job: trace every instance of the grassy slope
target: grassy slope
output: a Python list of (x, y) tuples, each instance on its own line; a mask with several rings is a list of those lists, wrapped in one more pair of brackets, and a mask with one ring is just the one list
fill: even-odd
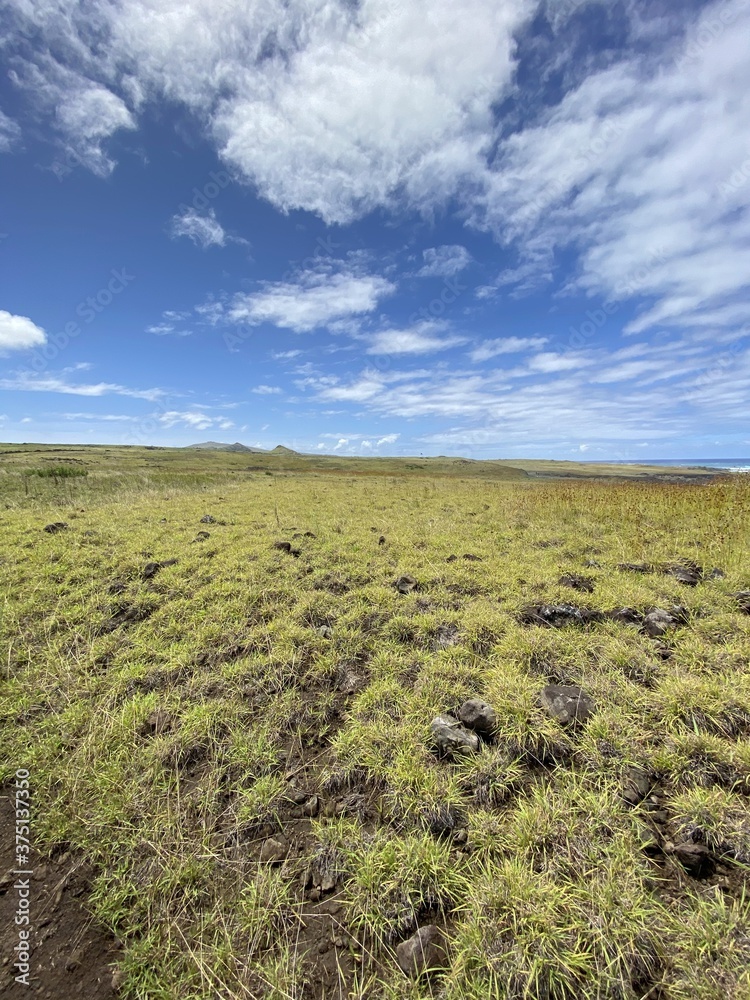
[[(37, 841), (80, 847), (100, 870), (93, 905), (127, 942), (125, 996), (144, 998), (347, 996), (321, 977), (319, 952), (303, 955), (312, 903), (304, 874), (308, 867), (333, 877), (344, 906), (337, 960), (353, 996), (615, 1000), (749, 997), (750, 931), (742, 864), (725, 880), (694, 881), (670, 858), (650, 859), (641, 848), (643, 810), (626, 810), (617, 794), (627, 764), (642, 763), (659, 774), (669, 816), (666, 834), (676, 840), (697, 830), (718, 850), (750, 863), (749, 617), (739, 612), (731, 592), (748, 586), (749, 484), (739, 480), (698, 487), (641, 484), (499, 482), (483, 479), (248, 474), (239, 482), (197, 464), (192, 472), (162, 470), (148, 485), (138, 468), (98, 491), (95, 478), (58, 487), (39, 481), (37, 499), (7, 491), (0, 540), (3, 591), (2, 781), (22, 765), (32, 770)], [(531, 601), (571, 601), (599, 608), (684, 603), (692, 617), (668, 638), (674, 654), (666, 662), (634, 626), (605, 623), (582, 629), (547, 630), (518, 624), (518, 611)], [(488, 699), (499, 713), (498, 741), (461, 765), (436, 761), (428, 751), (429, 720), (474, 693)], [(410, 983), (389, 956), (417, 919), (443, 924), (452, 940), (450, 969), (438, 983)], [(600, 709), (580, 735), (564, 731), (539, 708), (537, 694), (550, 677), (584, 684)], [(616, 563), (680, 559), (723, 567), (727, 578), (686, 589), (668, 576), (623, 574)], [(446, 805), (466, 817), (468, 845), (438, 838), (427, 829), (435, 810)], [(282, 827), (293, 847), (284, 866), (260, 863), (261, 842)], [(319, 793), (322, 809), (317, 818), (300, 817), (289, 802), (289, 789)], [(592, 575), (596, 592), (581, 596), (555, 582), (570, 569)], [(272, 549), (272, 542), (310, 530), (298, 559)], [(403, 597), (390, 584), (401, 573), (414, 574), (421, 588)], [(141, 578), (147, 560), (178, 558), (150, 581)], [(59, 518), (71, 527), (49, 536), (40, 527)], [(479, 554), (483, 562), (444, 561), (452, 554)], [(223, 523), (200, 524), (207, 512)], [(436, 649), (445, 634), (456, 644)]]

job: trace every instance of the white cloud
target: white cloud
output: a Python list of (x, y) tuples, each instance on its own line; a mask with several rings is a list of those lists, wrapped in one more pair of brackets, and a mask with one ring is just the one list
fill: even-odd
[(187, 237), (204, 250), (212, 246), (226, 246), (227, 234), (216, 218), (215, 211), (211, 209), (203, 215), (193, 208), (186, 208), (181, 214), (177, 214), (171, 219), (170, 232), (173, 238)]
[(405, 354), (424, 354), (444, 350), (465, 343), (465, 338), (458, 336), (440, 336), (438, 332), (444, 330), (444, 325), (436, 322), (426, 321), (404, 329), (385, 329), (369, 337), (369, 345), (366, 353), (372, 355)]
[(196, 410), (188, 411), (180, 411), (170, 410), (154, 416), (164, 427), (169, 428), (181, 424), (196, 430), (205, 430), (215, 427), (223, 430), (232, 428), (234, 424), (224, 418), (212, 417)]
[[(16, 77), (48, 113), (62, 102), (64, 109), (56, 121), (74, 146), (82, 146), (93, 169), (108, 163), (92, 154), (110, 130), (132, 125), (132, 114), (160, 98), (186, 105), (200, 118), (224, 159), (280, 209), (304, 208), (341, 223), (391, 201), (403, 190), (413, 202), (450, 195), (458, 178), (471, 172), (492, 128), (492, 102), (509, 91), (514, 64), (514, 32), (536, 9), (533, 0), (466, 0), (459, 9), (451, 0), (432, 0), (428, 12), (419, 3), (369, 0), (355, 6), (324, 0), (271, 0), (264, 4), (213, 3), (206, 0), (127, 0), (91, 5), (80, 0), (10, 0), (12, 19), (6, 31), (15, 44)], [(84, 105), (93, 120), (87, 129)]]
[[(693, 323), (744, 310), (750, 261), (750, 183), (743, 183), (750, 130), (750, 7), (745, 0), (686, 6), (661, 17), (629, 2), (632, 38), (660, 43), (631, 46), (624, 56), (608, 48), (606, 68), (563, 50), (559, 64), (576, 63), (563, 78), (568, 89), (548, 107), (514, 80), (519, 29), (552, 6), (533, 0), (432, 1), (427, 8), (410, 0), (367, 0), (351, 5), (327, 0), (270, 0), (263, 4), (211, 3), (207, 0), (124, 0), (93, 5), (79, 0), (11, 0), (6, 39), (15, 81), (27, 91), (79, 160), (100, 174), (113, 168), (102, 144), (117, 128), (131, 128), (143, 107), (166, 99), (195, 113), (226, 162), (283, 212), (302, 207), (330, 222), (347, 222), (379, 207), (430, 212), (455, 200), (464, 217), (519, 253), (518, 263), (481, 290), (485, 296), (512, 282), (519, 292), (551, 274), (558, 249), (571, 249), (579, 260), (569, 287), (599, 299), (646, 299), (630, 331)], [(270, 322), (300, 331), (373, 309), (359, 304), (337, 314), (316, 285), (301, 288), (301, 307), (296, 311), (282, 282), (236, 302), (237, 321)], [(495, 111), (511, 93), (526, 117), (497, 122)], [(363, 293), (362, 277), (342, 282), (342, 292)]]
[(323, 327), (338, 319), (370, 313), (376, 308), (380, 299), (392, 293), (396, 288), (391, 282), (377, 275), (362, 273), (340, 261), (304, 271), (291, 281), (266, 282), (258, 292), (236, 294), (226, 312), (227, 317), (231, 322), (257, 325), (265, 322), (300, 333)]
[(449, 277), (455, 275), (468, 266), (472, 259), (468, 250), (463, 245), (444, 245), (434, 248), (429, 248), (423, 251), (424, 266), (417, 272), (417, 277)]
[(80, 384), (70, 384), (62, 378), (53, 375), (45, 376), (38, 376), (29, 372), (17, 372), (13, 377), (0, 379), (0, 389), (16, 391), (48, 392), (93, 397), (113, 394), (154, 401), (165, 395), (164, 390), (158, 388), (142, 390), (131, 389), (127, 387), (112, 383)]
[(275, 360), (290, 360), (302, 354), (302, 350), (287, 350), (289, 351), (273, 352), (271, 353), (271, 357)]
[(9, 152), (15, 148), (20, 137), (21, 131), (17, 123), (7, 116), (0, 109), (0, 152)]
[(282, 390), (280, 387), (262, 384), (251, 389), (251, 392), (261, 395), (281, 394)]
[(12, 314), (0, 309), (0, 354), (13, 350), (22, 350), (40, 346), (46, 343), (46, 332), (27, 317)]
[(499, 355), (519, 353), (526, 350), (534, 350), (544, 346), (548, 342), (548, 338), (542, 337), (521, 338), (517, 337), (509, 337), (486, 340), (468, 353), (472, 361), (479, 362), (488, 360)]

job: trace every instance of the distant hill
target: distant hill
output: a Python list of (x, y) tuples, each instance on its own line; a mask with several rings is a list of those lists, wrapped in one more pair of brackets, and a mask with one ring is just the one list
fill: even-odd
[(188, 446), (186, 448), (194, 450), (205, 450), (248, 453), (267, 453), (265, 449), (256, 448), (244, 445), (238, 442), (231, 444), (221, 443), (219, 442), (209, 441)]
[(284, 455), (299, 455), (300, 453), (281, 445), (277, 445), (269, 454)]

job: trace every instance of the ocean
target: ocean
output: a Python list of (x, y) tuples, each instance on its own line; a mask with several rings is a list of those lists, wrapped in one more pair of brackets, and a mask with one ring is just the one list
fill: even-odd
[(750, 458), (714, 459), (643, 459), (637, 460), (611, 460), (601, 464), (644, 465), (705, 467), (707, 468), (724, 469), (735, 472), (750, 472)]

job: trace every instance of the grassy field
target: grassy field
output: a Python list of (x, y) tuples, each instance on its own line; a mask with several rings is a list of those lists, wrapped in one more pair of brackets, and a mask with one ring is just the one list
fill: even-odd
[[(750, 482), (743, 476), (693, 486), (650, 481), (538, 480), (508, 464), (423, 460), (305, 466), (303, 458), (136, 449), (29, 449), (3, 445), (0, 463), (0, 573), (3, 587), (0, 782), (8, 784), (19, 766), (31, 772), (35, 846), (53, 858), (63, 849), (85, 858), (96, 874), (87, 904), (124, 944), (117, 982), (121, 996), (140, 1000), (377, 998), (381, 1000), (748, 1000), (750, 993), (750, 619), (735, 594), (750, 587)], [(432, 749), (430, 723), (472, 697), (484, 698), (497, 713), (494, 734), (475, 752), (442, 759)], [(434, 972), (410, 978), (396, 964), (397, 946), (426, 924), (438, 926), (446, 946)], [(563, 726), (539, 699), (549, 683), (581, 686), (596, 703), (588, 722)], [(662, 636), (648, 635), (642, 618), (656, 607), (673, 615)], [(705, 570), (693, 587), (664, 571), (675, 562)], [(24, 470), (78, 464), (88, 476), (23, 475)]]

